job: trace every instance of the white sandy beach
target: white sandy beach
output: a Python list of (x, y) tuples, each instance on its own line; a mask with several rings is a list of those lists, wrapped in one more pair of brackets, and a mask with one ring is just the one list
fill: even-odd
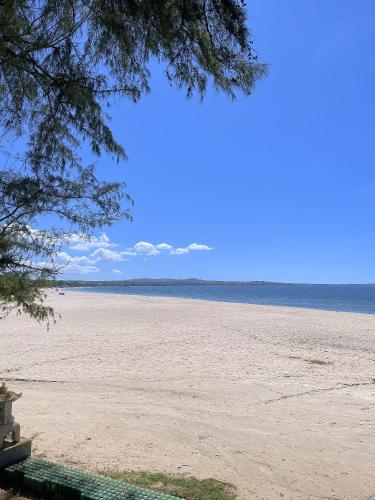
[(63, 317), (49, 330), (25, 317), (12, 317), (0, 322), (0, 377), (14, 390), (23, 392), (23, 397), (14, 404), (14, 412), (25, 436), (34, 438), (34, 454), (69, 465), (96, 470), (106, 468), (146, 469), (214, 478), (235, 484), (240, 499), (308, 498), (363, 499), (375, 498), (375, 364), (375, 317), (370, 315), (166, 298), (152, 298), (66, 291), (65, 297), (52, 293), (49, 301)]

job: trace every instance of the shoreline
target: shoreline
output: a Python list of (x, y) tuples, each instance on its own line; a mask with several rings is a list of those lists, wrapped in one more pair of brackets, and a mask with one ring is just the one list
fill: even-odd
[[(375, 312), (355, 311), (344, 310), (326, 309), (293, 305), (279, 304), (264, 303), (244, 302), (216, 299), (187, 297), (166, 295), (146, 295), (135, 293), (119, 293), (89, 290), (85, 290), (86, 287), (66, 287), (68, 288), (61, 288), (62, 290), (67, 291), (72, 290), (81, 293), (93, 293), (99, 295), (101, 295), (135, 297), (152, 298), (160, 298), (182, 300), (186, 300), (218, 303), (247, 305), (251, 306), (274, 307), (291, 309), (316, 311), (336, 313), (361, 314), (375, 316)], [(159, 285), (162, 286), (175, 286), (173, 285)], [(155, 285), (146, 285), (149, 286), (157, 286)], [(97, 288), (95, 287), (87, 287), (88, 288)]]
[(34, 438), (34, 454), (64, 464), (95, 471), (102, 468), (145, 470), (192, 475), (202, 479), (208, 477), (235, 484), (240, 500), (286, 497), (290, 499), (338, 498), (346, 499), (371, 497), (375, 488), (373, 415), (375, 410), (374, 358), (375, 348), (375, 326), (371, 315), (298, 308), (177, 298), (70, 291), (63, 296), (49, 291), (49, 302), (63, 318), (49, 329), (24, 317), (13, 316), (0, 323), (0, 375), (12, 390), (23, 392), (23, 396), (13, 407), (23, 435)]

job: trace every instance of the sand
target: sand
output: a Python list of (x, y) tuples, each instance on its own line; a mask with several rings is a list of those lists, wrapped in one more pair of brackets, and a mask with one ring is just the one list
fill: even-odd
[(375, 365), (375, 318), (371, 315), (168, 298), (155, 298), (67, 291), (63, 297), (51, 293), (50, 302), (63, 317), (49, 330), (24, 317), (8, 318), (0, 323), (0, 376), (14, 390), (23, 392), (23, 397), (13, 405), (24, 436), (34, 437), (34, 454), (91, 471), (105, 468), (147, 470), (192, 474), (201, 478), (210, 477), (235, 484), (240, 499), (313, 499), (317, 498), (360, 499), (375, 498)]
[(0, 500), (16, 500), (14, 499), (22, 500), (26, 500), (26, 498), (18, 495), (9, 490), (4, 490), (0, 489)]

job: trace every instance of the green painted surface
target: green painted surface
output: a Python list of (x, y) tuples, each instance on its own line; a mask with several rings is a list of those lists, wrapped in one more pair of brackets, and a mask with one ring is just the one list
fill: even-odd
[(34, 457), (30, 457), (23, 461), (7, 467), (0, 472), (0, 479), (7, 485), (44, 498), (51, 498), (81, 500), (176, 500), (176, 497), (152, 491), (91, 473), (60, 465)]

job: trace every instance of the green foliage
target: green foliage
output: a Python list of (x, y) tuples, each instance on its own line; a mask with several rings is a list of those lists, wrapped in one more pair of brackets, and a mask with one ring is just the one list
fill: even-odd
[(52, 308), (43, 304), (46, 296), (42, 289), (46, 286), (47, 281), (40, 279), (30, 279), (29, 273), (12, 272), (10, 273), (5, 273), (0, 276), (0, 295), (3, 301), (1, 311), (2, 315), (6, 315), (12, 310), (16, 310), (17, 314), (26, 313), (37, 320), (42, 321), (54, 318), (54, 313)]
[(132, 471), (123, 471), (119, 472), (115, 471), (106, 470), (101, 473), (114, 479), (133, 484), (137, 486), (159, 491), (182, 498), (186, 500), (235, 500), (236, 497), (233, 486), (211, 479), (200, 480), (192, 476), (174, 475), (168, 475), (163, 473), (142, 471), (138, 472)]
[[(266, 68), (258, 63), (251, 36), (247, 28), (244, 4), (236, 0), (0, 0), (0, 126), (4, 143), (0, 151), (0, 270), (3, 286), (0, 290), (0, 301), (7, 304), (22, 290), (13, 305), (39, 319), (51, 312), (41, 302), (41, 295), (35, 292), (38, 282), (57, 273), (53, 257), (67, 233), (74, 231), (88, 236), (94, 228), (112, 224), (123, 218), (131, 218), (129, 211), (132, 201), (123, 184), (102, 181), (96, 177), (94, 164), (83, 166), (79, 153), (81, 147), (88, 142), (95, 157), (104, 152), (118, 161), (126, 159), (126, 152), (113, 136), (106, 110), (116, 96), (137, 102), (149, 89), (149, 64), (154, 60), (164, 66), (166, 77), (172, 86), (184, 90), (188, 97), (196, 95), (202, 100), (209, 81), (233, 98), (239, 90), (249, 95)], [(9, 146), (11, 140), (18, 137), (28, 141), (24, 154), (14, 155)], [(40, 226), (42, 215), (52, 215), (57, 225), (35, 232), (36, 225)], [(11, 286), (17, 287), (9, 295), (2, 291)], [(31, 307), (32, 301), (40, 303), (37, 309)], [(19, 281), (13, 279), (14, 273), (19, 274)]]

